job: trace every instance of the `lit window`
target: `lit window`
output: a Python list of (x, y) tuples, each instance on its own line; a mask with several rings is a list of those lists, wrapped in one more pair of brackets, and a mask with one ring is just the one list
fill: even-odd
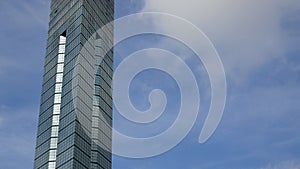
[(50, 150), (49, 155), (49, 160), (56, 160), (56, 150)]
[(56, 75), (56, 83), (61, 83), (63, 80), (63, 75), (64, 74), (60, 73)]
[(55, 93), (54, 98), (53, 113), (52, 120), (51, 135), (50, 144), (49, 159), (48, 168), (51, 169), (55, 169), (56, 167), (56, 161), (55, 163), (56, 158), (57, 150), (56, 152), (58, 141), (57, 136), (58, 138), (59, 126), (60, 112), (61, 104), (60, 106), (61, 101), (62, 85), (63, 80), (64, 62), (66, 43), (66, 37), (62, 35), (62, 36), (59, 37), (59, 44), (58, 48), (59, 52), (57, 60), (57, 71), (55, 85)]
[(66, 55), (62, 54), (59, 54), (58, 57), (58, 63), (64, 62), (64, 56)]
[(65, 53), (65, 45), (59, 45), (59, 53)]
[(59, 44), (65, 44), (66, 42), (66, 37), (62, 36), (60, 36)]
[(63, 72), (64, 66), (64, 64), (60, 63), (62, 64), (57, 64), (57, 73), (59, 73)]
[(59, 125), (59, 115), (54, 115), (52, 119), (52, 125)]
[(61, 103), (61, 94), (55, 94), (54, 97), (54, 103)]
[(57, 142), (58, 142), (57, 138), (51, 138), (50, 143), (50, 149), (58, 148), (57, 147)]
[(58, 126), (54, 126), (53, 128), (52, 126), (51, 137), (57, 137), (58, 135)]
[(56, 162), (49, 162), (48, 167), (48, 169), (55, 169), (56, 165)]
[(58, 84), (56, 84), (55, 87), (55, 93), (61, 93), (62, 91), (62, 84), (60, 83)]
[(53, 110), (53, 114), (60, 114), (60, 104), (56, 104), (55, 106), (54, 104)]

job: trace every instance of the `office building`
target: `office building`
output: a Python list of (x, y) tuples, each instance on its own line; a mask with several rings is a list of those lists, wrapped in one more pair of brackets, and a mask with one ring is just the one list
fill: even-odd
[(45, 62), (37, 136), (34, 165), (34, 169), (107, 169), (111, 168), (111, 148), (112, 136), (111, 132), (112, 118), (112, 94), (111, 85), (113, 70), (113, 49), (108, 49), (112, 41), (113, 33), (113, 29), (103, 32), (96, 33), (100, 28), (113, 20), (114, 10), (114, 0), (52, 0)]

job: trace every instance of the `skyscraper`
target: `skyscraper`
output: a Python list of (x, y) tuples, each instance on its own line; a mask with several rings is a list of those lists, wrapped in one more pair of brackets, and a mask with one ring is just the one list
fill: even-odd
[(113, 0), (52, 0), (46, 53), (38, 127), (34, 167), (36, 169), (99, 169), (97, 168), (106, 169), (111, 168), (111, 141), (112, 137), (111, 133), (112, 117), (112, 94), (111, 85), (113, 69), (113, 51), (108, 49), (112, 42), (112, 38), (106, 38), (105, 36), (113, 37), (113, 30), (97, 33), (97, 30), (113, 20), (114, 10), (114, 4)]

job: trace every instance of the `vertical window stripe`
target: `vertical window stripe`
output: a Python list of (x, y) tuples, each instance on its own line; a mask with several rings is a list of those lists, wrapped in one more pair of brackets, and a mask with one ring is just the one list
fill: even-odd
[(48, 168), (51, 169), (55, 169), (56, 163), (57, 142), (57, 141), (59, 126), (60, 111), (61, 103), (62, 84), (63, 80), (64, 62), (65, 53), (66, 37), (61, 35), (59, 38), (59, 51), (57, 61), (57, 70), (56, 74), (55, 91), (54, 100), (53, 113), (52, 122), (51, 133), (50, 146), (49, 161)]

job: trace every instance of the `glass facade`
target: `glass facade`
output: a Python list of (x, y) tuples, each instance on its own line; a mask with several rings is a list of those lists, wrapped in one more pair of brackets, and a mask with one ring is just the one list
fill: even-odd
[(52, 0), (46, 53), (41, 100), (35, 156), (34, 167), (36, 169), (111, 169), (111, 150), (112, 134), (111, 130), (112, 120), (112, 91), (111, 86), (113, 70), (113, 51), (111, 48), (107, 54), (103, 52), (112, 42), (113, 30), (106, 32), (96, 32), (100, 28), (113, 20), (114, 10), (114, 4), (113, 0)]

